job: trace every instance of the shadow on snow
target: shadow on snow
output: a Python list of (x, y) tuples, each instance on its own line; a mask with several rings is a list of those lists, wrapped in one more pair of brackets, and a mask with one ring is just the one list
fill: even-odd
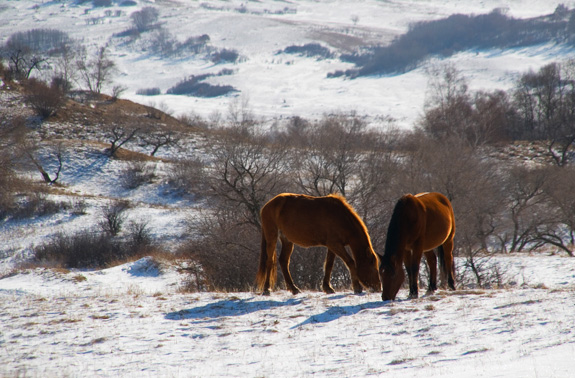
[[(295, 329), (308, 324), (328, 323), (343, 317), (355, 315), (364, 310), (370, 310), (385, 307), (389, 304), (389, 301), (376, 301), (374, 302), (369, 302), (356, 305), (342, 306), (333, 306), (329, 308), (321, 314), (313, 315), (304, 321), (290, 328)], [(337, 299), (335, 296), (329, 299)]]
[[(166, 313), (165, 318), (169, 320), (196, 320), (199, 322), (208, 322), (222, 317), (241, 316), (261, 311), (288, 306), (296, 306), (304, 303), (304, 299), (292, 298), (284, 301), (272, 300), (259, 300), (252, 298), (247, 299), (234, 299), (222, 300), (197, 307)], [(309, 324), (328, 323), (343, 317), (355, 315), (364, 310), (371, 310), (386, 307), (390, 301), (375, 301), (354, 305), (342, 306), (336, 305), (328, 307), (323, 313), (311, 315), (308, 319), (290, 328), (294, 329)], [(345, 296), (333, 296), (329, 298), (332, 302)], [(388, 311), (384, 311), (381, 315), (389, 315)]]
[(165, 319), (172, 320), (195, 319), (200, 320), (213, 319), (231, 316), (241, 316), (259, 311), (266, 310), (278, 307), (293, 306), (302, 303), (301, 299), (292, 298), (285, 301), (265, 300), (255, 300), (251, 299), (239, 299), (223, 300), (198, 307), (173, 312), (166, 314)]

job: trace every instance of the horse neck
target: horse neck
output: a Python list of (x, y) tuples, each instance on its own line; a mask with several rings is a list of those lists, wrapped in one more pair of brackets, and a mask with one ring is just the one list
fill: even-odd
[(369, 235), (366, 229), (362, 224), (358, 222), (356, 226), (358, 229), (356, 233), (358, 237), (350, 243), (350, 247), (353, 253), (356, 257), (356, 263), (360, 263), (371, 260), (370, 257), (375, 257), (375, 253), (373, 249)]
[(387, 265), (391, 264), (392, 257), (395, 257), (399, 253), (401, 240), (402, 235), (401, 234), (402, 229), (401, 225), (406, 207), (407, 197), (404, 196), (396, 203), (388, 227), (384, 251), (384, 255), (382, 257), (382, 262)]

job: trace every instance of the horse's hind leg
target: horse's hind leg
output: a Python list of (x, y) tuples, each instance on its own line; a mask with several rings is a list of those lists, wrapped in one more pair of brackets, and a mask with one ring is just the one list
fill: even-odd
[(447, 241), (441, 246), (438, 249), (441, 269), (443, 285), (445, 285), (445, 278), (447, 278), (447, 283), (448, 287), (452, 290), (456, 290), (455, 285), (455, 280), (453, 252), (453, 239)]
[(434, 250), (425, 252), (426, 259), (429, 269), (429, 280), (428, 293), (432, 293), (437, 290), (437, 257)]
[(291, 241), (280, 235), (280, 239), (282, 244), (281, 253), (279, 257), (279, 261), (286, 285), (291, 292), (295, 295), (300, 293), (300, 289), (296, 287), (291, 276), (289, 269), (290, 258), (293, 251), (294, 245)]
[(330, 283), (330, 279), (333, 268), (336, 255), (328, 249), (325, 260), (324, 265), (324, 276), (322, 284), (322, 288), (325, 293), (330, 294), (336, 293)]

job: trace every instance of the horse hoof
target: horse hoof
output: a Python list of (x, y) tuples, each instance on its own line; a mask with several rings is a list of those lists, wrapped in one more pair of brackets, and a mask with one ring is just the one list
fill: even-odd
[(335, 290), (333, 288), (329, 287), (324, 287), (323, 290), (326, 294), (334, 294), (335, 292)]
[(262, 296), (270, 296), (270, 294), (271, 294), (269, 290), (265, 290), (262, 292)]
[(301, 291), (298, 289), (294, 289), (290, 291), (293, 293), (291, 294), (295, 295), (299, 294)]

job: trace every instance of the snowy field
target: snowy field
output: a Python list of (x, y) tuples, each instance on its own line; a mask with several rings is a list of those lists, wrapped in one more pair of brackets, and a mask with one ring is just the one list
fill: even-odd
[(182, 294), (178, 290), (182, 277), (171, 271), (158, 271), (147, 259), (101, 271), (57, 272), (37, 269), (0, 280), (0, 376), (5, 377), (294, 377), (349, 377), (372, 376), (401, 377), (572, 377), (575, 366), (575, 258), (539, 255), (502, 257), (499, 262), (515, 285), (505, 290), (442, 291), (416, 300), (406, 300), (407, 290), (400, 291), (397, 302), (382, 302), (379, 293), (355, 295), (349, 291), (328, 295), (307, 291), (295, 297), (286, 291), (276, 291), (268, 298), (252, 293), (212, 293)]
[[(526, 18), (552, 13), (559, 3), (574, 8), (574, 1), (548, 0), (487, 0), (481, 1), (465, 0), (427, 1), (416, 0), (360, 1), (327, 0), (280, 1), (272, 0), (250, 1), (237, 0), (195, 1), (172, 0), (138, 1), (138, 7), (91, 8), (88, 4), (78, 6), (65, 2), (37, 0), (3, 0), (0, 7), (0, 42), (4, 42), (12, 33), (37, 28), (54, 28), (65, 32), (89, 48), (109, 44), (111, 56), (120, 70), (114, 82), (127, 88), (123, 97), (134, 101), (159, 107), (176, 115), (196, 114), (206, 118), (226, 115), (230, 106), (238, 102), (247, 102), (255, 115), (270, 120), (296, 116), (315, 120), (334, 112), (355, 112), (372, 120), (393, 118), (399, 128), (411, 128), (422, 114), (428, 77), (426, 71), (433, 60), (406, 74), (359, 78), (354, 80), (325, 77), (331, 72), (353, 68), (351, 64), (335, 59), (321, 60), (277, 53), (289, 46), (319, 43), (336, 53), (349, 53), (353, 48), (380, 43), (385, 44), (406, 31), (413, 22), (444, 18), (455, 13), (483, 14), (499, 8), (511, 17)], [(458, 54), (450, 59), (469, 80), (470, 90), (509, 89), (522, 73), (573, 54), (561, 46), (545, 45), (537, 48), (470, 52)], [(215, 65), (203, 56), (160, 58), (138, 49), (139, 44), (125, 45), (112, 36), (133, 26), (129, 15), (145, 6), (157, 7), (162, 27), (181, 42), (190, 37), (208, 34), (213, 48), (237, 50), (242, 57), (241, 62)], [(235, 70), (232, 76), (213, 77), (206, 81), (211, 84), (231, 85), (240, 91), (232, 95), (208, 99), (162, 94), (154, 97), (137, 95), (137, 90), (157, 87), (163, 93), (187, 76), (221, 72), (224, 68)], [(124, 12), (116, 18), (116, 11)], [(105, 16), (109, 10), (113, 16)]]

